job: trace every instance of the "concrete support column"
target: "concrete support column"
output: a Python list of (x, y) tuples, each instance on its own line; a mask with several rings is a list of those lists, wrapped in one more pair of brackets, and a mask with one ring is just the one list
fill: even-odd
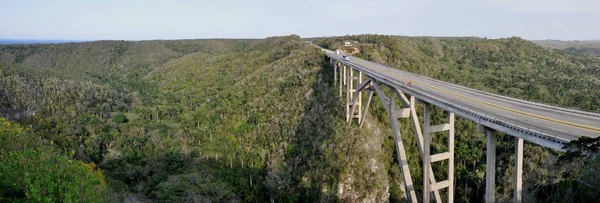
[(353, 68), (349, 67), (348, 66), (346, 73), (346, 122), (349, 122), (351, 118), (352, 120), (351, 110), (351, 103), (353, 100), (352, 95), (353, 97), (354, 91), (353, 93), (354, 88), (353, 83)]
[(344, 69), (343, 67), (343, 73), (344, 77), (343, 80), (343, 84), (346, 85), (347, 80), (346, 76), (347, 78), (347, 69), (350, 68), (345, 65), (343, 65)]
[[(363, 125), (366, 114), (366, 111), (367, 113), (371, 101), (373, 97), (374, 91), (372, 90), (368, 92), (367, 101), (364, 108), (363, 107), (363, 112), (361, 114), (361, 118), (359, 124), (360, 128)], [(372, 83), (371, 81), (370, 83)]]
[(424, 102), (424, 113), (423, 120), (424, 118), (423, 129), (423, 153), (422, 157), (423, 161), (423, 203), (430, 203), (431, 184), (429, 180), (430, 180), (430, 176), (432, 172), (431, 164), (430, 159), (430, 152), (431, 134), (429, 131), (431, 123), (430, 122), (431, 113), (430, 110), (430, 104)]
[(515, 177), (514, 184), (515, 182), (514, 189), (514, 202), (522, 202), (522, 176), (523, 154), (523, 139), (519, 138), (516, 138), (515, 151), (515, 164), (514, 179)]
[(417, 203), (416, 195), (413, 184), (409, 169), (409, 167), (402, 139), (398, 122), (398, 116), (395, 109), (395, 97), (393, 92), (391, 92), (390, 97), (389, 105), (389, 109), (388, 113), (390, 117), (390, 121), (394, 137), (396, 149), (398, 156), (398, 160), (401, 166), (401, 173), (402, 171), (405, 187), (405, 193), (409, 193), (407, 195), (409, 202)]
[[(356, 115), (350, 115), (352, 116), (351, 121), (353, 118), (357, 118), (359, 124), (361, 123), (362, 115), (362, 91), (357, 90), (359, 89), (356, 89), (360, 87), (355, 87), (355, 91), (358, 91), (357, 97), (358, 98), (353, 98), (356, 102), (352, 105), (356, 105), (355, 110), (356, 108), (357, 112)], [(363, 82), (363, 73), (359, 71), (358, 73), (356, 85), (364, 83)]]
[[(371, 86), (378, 96), (383, 104), (386, 111), (390, 117), (390, 123), (394, 137), (395, 145), (398, 157), (397, 157), (401, 167), (401, 172), (403, 177), (404, 183), (404, 191), (405, 196), (409, 202), (417, 203), (416, 195), (409, 168), (405, 150), (403, 144), (398, 121), (399, 117), (405, 117), (403, 111), (396, 110), (395, 103), (395, 97), (393, 89), (388, 99), (385, 94), (380, 87), (377, 81), (372, 81)], [(371, 95), (366, 103), (368, 104), (370, 100)]]
[(333, 83), (335, 84), (333, 84), (335, 88), (335, 85), (338, 85), (336, 84), (337, 82), (337, 73), (338, 67), (337, 62), (333, 63), (332, 63), (334, 67), (334, 81)]
[[(413, 125), (413, 130), (414, 130), (418, 145), (418, 148), (421, 154), (424, 154), (423, 147), (424, 149), (423, 138), (423, 131), (421, 130), (421, 126), (417, 115), (416, 108), (417, 99), (413, 96), (411, 94), (409, 102), (410, 114), (410, 118)], [(441, 197), (439, 191), (440, 190), (433, 190), (434, 198), (435, 198), (435, 202), (440, 203), (442, 202)], [(430, 174), (429, 176), (430, 180), (430, 184), (435, 184), (437, 183), (432, 170), (433, 169), (429, 168)]]
[(339, 73), (339, 96), (341, 99), (343, 92), (343, 86), (344, 82), (343, 82), (345, 70), (344, 72), (342, 69), (346, 69), (344, 68), (346, 67), (338, 62), (335, 63), (338, 63)]
[(448, 203), (452, 203), (454, 199), (454, 137), (455, 131), (454, 127), (455, 123), (455, 116), (453, 112), (448, 112), (449, 118), (449, 126), (450, 126), (449, 130), (448, 139), (448, 150), (449, 154), (448, 165), (448, 172), (447, 174), (449, 183), (448, 188)]
[(493, 129), (486, 128), (485, 131), (487, 135), (487, 139), (486, 170), (486, 188), (485, 203), (493, 203), (495, 199), (495, 171), (496, 149), (496, 135)]
[[(454, 198), (454, 132), (455, 116), (453, 112), (448, 112), (448, 123), (433, 125), (431, 123), (431, 105), (427, 103), (424, 103), (424, 113), (423, 117), (424, 121), (423, 133), (423, 145), (421, 150), (423, 155), (423, 202), (430, 202), (432, 192), (433, 192), (436, 202), (441, 202), (439, 191), (444, 188), (448, 188), (448, 202), (453, 202)], [(432, 133), (443, 132), (448, 130), (448, 152), (444, 152), (433, 154), (432, 155), (430, 149), (432, 138)], [(448, 160), (447, 180), (436, 182), (433, 171), (430, 163)], [(414, 109), (414, 98), (411, 97), (411, 109)]]

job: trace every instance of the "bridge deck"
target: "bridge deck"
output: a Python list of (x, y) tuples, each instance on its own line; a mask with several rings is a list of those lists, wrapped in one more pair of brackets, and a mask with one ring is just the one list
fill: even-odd
[[(368, 75), (384, 81), (389, 85), (409, 93), (419, 92), (461, 107), (469, 111), (489, 117), (495, 120), (515, 125), (559, 141), (560, 145), (546, 147), (558, 149), (565, 142), (577, 139), (583, 136), (594, 138), (600, 136), (600, 114), (578, 111), (530, 102), (493, 94), (444, 82), (403, 71), (390, 67), (353, 57), (348, 61), (343, 60), (341, 56), (327, 50), (326, 53), (330, 58), (363, 71)], [(543, 145), (540, 141), (527, 135), (514, 135), (520, 133), (510, 132), (496, 127), (496, 130), (503, 131), (514, 136), (521, 137), (529, 141)], [(463, 117), (476, 121), (481, 122), (479, 118), (462, 113)], [(421, 98), (415, 94), (418, 99), (429, 100), (426, 98)], [(456, 112), (459, 116), (462, 112)]]

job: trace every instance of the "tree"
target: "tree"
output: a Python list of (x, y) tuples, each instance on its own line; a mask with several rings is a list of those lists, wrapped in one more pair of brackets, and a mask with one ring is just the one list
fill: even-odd
[(128, 122), (128, 121), (127, 117), (123, 114), (121, 113), (119, 113), (117, 114), (112, 117), (112, 121), (116, 123), (124, 123)]

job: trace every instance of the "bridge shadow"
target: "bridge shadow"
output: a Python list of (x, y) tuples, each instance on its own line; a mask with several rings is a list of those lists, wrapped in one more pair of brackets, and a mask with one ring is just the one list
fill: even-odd
[(323, 64), (317, 73), (316, 81), (312, 84), (312, 93), (307, 95), (307, 101), (304, 107), (300, 122), (288, 147), (285, 154), (287, 166), (290, 167), (293, 178), (290, 191), (294, 191), (296, 198), (292, 198), (293, 201), (306, 202), (335, 202), (340, 201), (337, 195), (337, 187), (340, 182), (340, 176), (341, 172), (340, 167), (336, 161), (331, 159), (334, 157), (332, 148), (334, 147), (336, 135), (343, 132), (338, 128), (345, 124), (342, 118), (342, 113), (341, 108), (342, 104), (337, 96), (333, 83), (333, 67), (326, 63)]
[(261, 167), (253, 167), (231, 160), (226, 157), (216, 158), (200, 157), (196, 155), (184, 155), (172, 152), (166, 152), (146, 157), (136, 156), (123, 157), (104, 161), (100, 164), (108, 183), (111, 187), (112, 193), (109, 197), (109, 202), (152, 202), (152, 200), (171, 202), (227, 202), (268, 200), (269, 196), (264, 186), (265, 169)]

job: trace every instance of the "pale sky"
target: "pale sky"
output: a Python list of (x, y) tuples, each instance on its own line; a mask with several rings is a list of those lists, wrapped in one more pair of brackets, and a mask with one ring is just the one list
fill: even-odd
[(600, 0), (328, 0), (287, 1), (283, 0), (210, 0), (163, 0), (121, 0), (0, 0), (0, 38), (13, 39), (101, 40), (105, 39), (122, 40), (174, 39), (207, 38), (259, 38), (295, 34), (305, 37), (326, 36), (337, 36), (349, 34), (376, 34), (418, 36), (472, 36), (494, 38), (517, 36), (527, 39), (546, 39), (577, 40), (600, 39)]

